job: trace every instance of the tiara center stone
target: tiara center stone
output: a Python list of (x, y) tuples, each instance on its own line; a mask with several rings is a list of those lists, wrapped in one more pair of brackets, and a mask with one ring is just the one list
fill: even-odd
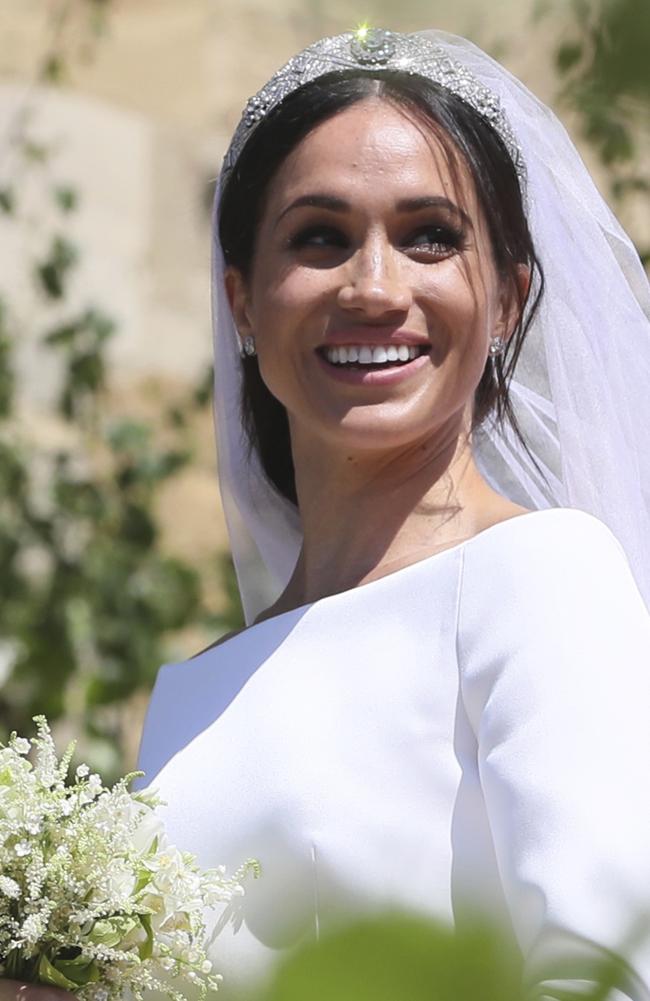
[(358, 31), (354, 34), (350, 43), (350, 51), (357, 62), (366, 65), (381, 65), (387, 63), (394, 55), (396, 51), (396, 44), (391, 32), (384, 29), (369, 28)]

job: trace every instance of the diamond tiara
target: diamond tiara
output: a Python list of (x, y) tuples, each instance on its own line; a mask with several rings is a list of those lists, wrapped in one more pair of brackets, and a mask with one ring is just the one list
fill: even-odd
[(501, 138), (513, 162), (523, 196), (526, 188), (526, 168), (521, 150), (498, 97), (486, 87), (462, 64), (449, 56), (442, 46), (419, 34), (404, 34), (381, 29), (360, 28), (356, 31), (322, 39), (291, 58), (247, 104), (224, 159), (222, 173), (224, 178), (234, 166), (243, 148), (259, 123), (290, 94), (304, 85), (324, 75), (338, 71), (387, 69), (423, 77), (440, 85), (460, 98), (486, 120)]

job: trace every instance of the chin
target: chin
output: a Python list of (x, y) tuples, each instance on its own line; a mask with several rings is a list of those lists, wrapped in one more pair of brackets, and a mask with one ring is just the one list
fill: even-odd
[[(425, 413), (417, 414), (409, 413), (407, 407), (354, 407), (338, 422), (328, 428), (326, 436), (328, 440), (343, 449), (355, 452), (385, 452), (416, 447), (427, 441), (455, 416), (453, 408), (427, 408)], [(459, 433), (464, 426), (463, 417), (464, 410), (462, 406), (456, 418)]]

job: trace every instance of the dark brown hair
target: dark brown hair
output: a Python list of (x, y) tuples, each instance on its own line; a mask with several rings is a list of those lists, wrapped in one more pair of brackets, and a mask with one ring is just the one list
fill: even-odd
[[(537, 309), (543, 289), (543, 275), (529, 231), (517, 174), (503, 141), (486, 120), (460, 98), (430, 80), (402, 73), (376, 70), (325, 75), (293, 92), (256, 127), (224, 185), (219, 212), (219, 236), (227, 265), (235, 266), (245, 278), (249, 277), (256, 245), (256, 236), (270, 180), (289, 153), (316, 126), (363, 99), (377, 96), (406, 111), (413, 120), (440, 142), (457, 177), (458, 155), (469, 169), (488, 228), (495, 265), (500, 276), (518, 298), (519, 318), (503, 355), (489, 358), (474, 397), (473, 430), (491, 415), (501, 427), (506, 420), (526, 448), (511, 405), (508, 386), (526, 334)], [(257, 451), (268, 479), (283, 497), (297, 503), (288, 419), (284, 406), (270, 393), (260, 375), (256, 357), (243, 359), (242, 421), (251, 451)], [(520, 296), (516, 265), (523, 263), (530, 268), (531, 280), (527, 295)]]

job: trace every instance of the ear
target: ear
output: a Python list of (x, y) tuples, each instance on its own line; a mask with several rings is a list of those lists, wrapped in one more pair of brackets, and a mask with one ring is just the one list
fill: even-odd
[(226, 293), (236, 327), (241, 339), (254, 333), (251, 314), (250, 298), (247, 285), (241, 272), (230, 265), (225, 271), (224, 279)]
[(531, 273), (530, 268), (527, 264), (519, 263), (516, 267), (516, 272), (515, 276), (502, 279), (501, 284), (501, 295), (499, 316), (497, 322), (496, 332), (507, 342), (513, 333), (518, 323), (531, 281)]

